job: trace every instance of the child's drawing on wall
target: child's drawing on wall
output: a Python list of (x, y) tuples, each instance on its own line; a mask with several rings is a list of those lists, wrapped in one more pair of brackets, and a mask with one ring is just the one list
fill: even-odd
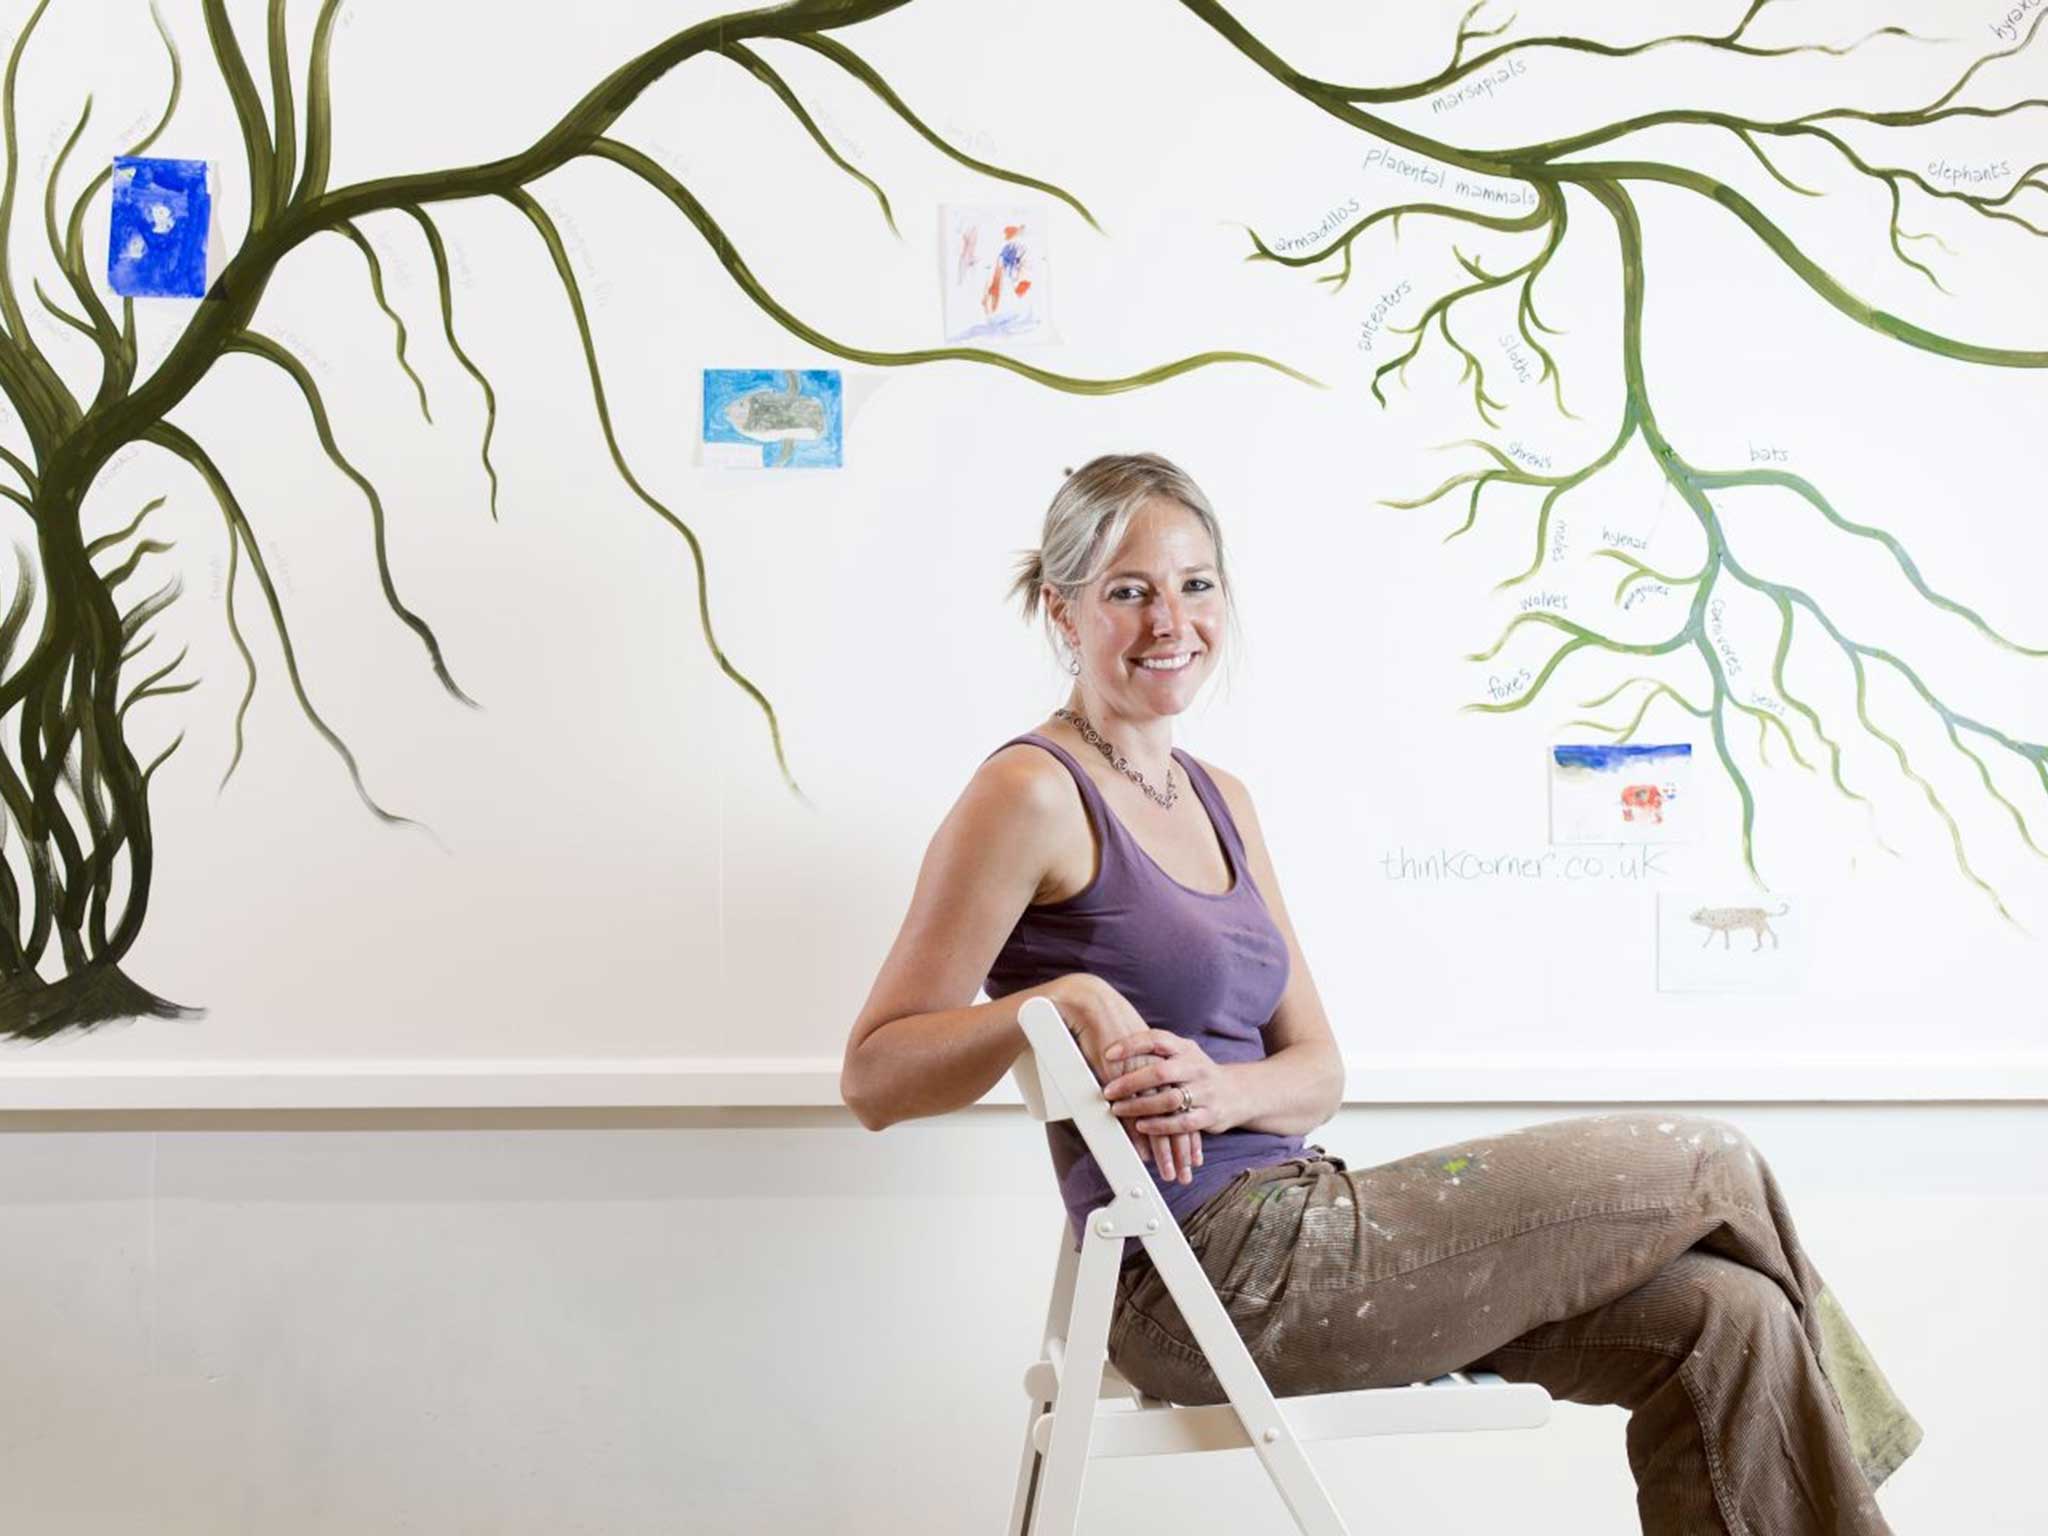
[(947, 342), (1022, 336), (1039, 331), (1047, 319), (1043, 214), (1015, 208), (946, 207), (942, 210), (941, 229), (945, 333)]
[(1667, 744), (1561, 744), (1551, 747), (1550, 778), (1551, 838), (1552, 843), (1646, 843), (1690, 840), (1693, 814), (1689, 795), (1691, 748), (1689, 743)]

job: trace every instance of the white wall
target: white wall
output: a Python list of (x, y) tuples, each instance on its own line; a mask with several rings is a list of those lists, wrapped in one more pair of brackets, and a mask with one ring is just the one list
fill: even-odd
[[(195, 479), (151, 451), (123, 460), (94, 490), (91, 531), (117, 528), (155, 494), (186, 594), (162, 621), (161, 653), (188, 644), (205, 686), (132, 715), (143, 759), (190, 732), (152, 786), (158, 875), (130, 974), (207, 1017), (54, 1039), (0, 1057), (84, 1074), (434, 1062), (634, 1063), (715, 1055), (835, 1061), (934, 828), (980, 759), (1062, 698), (1067, 684), (1001, 594), (1067, 464), (1150, 446), (1183, 461), (1220, 509), (1246, 645), (1180, 724), (1179, 742), (1248, 783), (1309, 959), (1347, 1055), (1394, 1072), (1448, 1064), (1464, 1099), (1500, 1098), (1499, 1058), (1709, 1057), (1715, 1095), (1770, 1096), (1792, 1057), (1900, 1062), (1886, 1095), (1926, 1094), (1931, 1051), (1975, 1065), (1974, 1097), (2017, 1069), (2048, 1095), (2038, 995), (2048, 871), (1936, 715), (1878, 663), (1869, 716), (1944, 797), (1970, 861), (2018, 925), (1965, 873), (1948, 823), (1854, 710), (1851, 668), (1817, 624), (1803, 618), (1783, 685), (1822, 711), (1861, 804), (1834, 789), (1820, 742), (1795, 718), (1807, 771), (1741, 716), (1726, 723), (1757, 800), (1757, 870), (1813, 937), (1805, 989), (1747, 998), (1660, 991), (1658, 895), (1762, 901), (1740, 866), (1741, 802), (1701, 723), (1661, 702), (1643, 738), (1693, 745), (1695, 837), (1660, 852), (1661, 877), (1575, 876), (1550, 852), (1545, 749), (1623, 725), (1632, 699), (1589, 702), (1640, 671), (1706, 698), (1704, 659), (1581, 652), (1517, 715), (1462, 714), (1564, 641), (1538, 623), (1480, 662), (1538, 588), (1630, 645), (1673, 632), (1683, 597), (1619, 608), (1609, 528), (1670, 574), (1699, 569), (1704, 535), (1639, 443), (1558, 503), (1566, 554), (1531, 585), (1496, 589), (1534, 554), (1539, 486), (1498, 486), (1456, 543), (1465, 496), (1395, 509), (1485, 459), (1468, 438), (1575, 469), (1606, 449), (1622, 413), (1620, 244), (1613, 218), (1584, 187), (1537, 293), (1575, 419), (1507, 364), (1514, 304), (1467, 300), (1450, 322), (1511, 408), (1486, 427), (1441, 336), (1378, 405), (1369, 388), (1392, 343), (1359, 349), (1381, 293), (1408, 282), (1397, 325), (1467, 278), (1451, 249), (1497, 273), (1531, 259), (1539, 239), (1424, 216), (1366, 231), (1342, 291), (1246, 256), (1246, 223), (1279, 241), (1313, 232), (1332, 206), (1494, 205), (1394, 173), (1382, 157), (1394, 127), (1429, 135), (1445, 164), (1681, 102), (1780, 115), (1841, 101), (1922, 104), (1997, 37), (1959, 16), (1956, 43), (1742, 61), (1673, 46), (1619, 61), (1538, 48), (1512, 87), (1458, 107), (1412, 100), (1364, 132), (1289, 94), (1181, 5), (1044, 0), (1029, 6), (909, 5), (844, 33), (939, 133), (1082, 196), (1103, 227), (1046, 207), (1057, 338), (1002, 358), (1102, 380), (1217, 347), (1277, 357), (1329, 387), (1234, 363), (1113, 396), (1071, 396), (964, 361), (883, 369), (804, 345), (747, 301), (694, 230), (611, 165), (574, 164), (537, 182), (579, 274), (624, 458), (701, 539), (719, 645), (774, 704), (799, 801), (776, 769), (765, 718), (706, 648), (689, 549), (622, 484), (598, 427), (576, 332), (539, 236), (500, 198), (433, 206), (458, 269), (455, 327), (497, 395), (500, 520), (488, 515), (482, 396), (445, 341), (428, 248), (402, 212), (364, 217), (434, 410), (423, 421), (356, 249), (332, 234), (297, 247), (264, 292), (257, 324), (306, 356), (345, 452), (385, 493), (395, 580), (483, 711), (450, 700), (379, 592), (362, 493), (324, 460), (295, 392), (251, 358), (229, 358), (175, 413), (216, 454), (276, 566), (309, 696), (354, 749), (375, 796), (436, 835), (377, 825), (296, 705), (252, 589), (239, 596), (261, 677), (242, 762), (223, 794), (244, 672), (226, 627), (221, 518)], [(1643, 183), (1645, 386), (1669, 440), (1701, 472), (1745, 469), (1768, 447), (1854, 521), (1900, 539), (1934, 590), (2033, 647), (2048, 523), (2028, 513), (2042, 450), (2017, 424), (2048, 415), (2048, 368), (1966, 364), (1881, 337), (1823, 300), (1720, 202)], [(802, 47), (763, 44), (827, 129), (890, 194), (902, 239), (765, 89), (723, 58), (697, 58), (660, 80), (616, 127), (686, 177), (778, 300), (851, 347), (937, 345), (940, 207), (1034, 198), (940, 156), (859, 83)], [(713, 0), (609, 0), (571, 30), (548, 7), (460, 4), (347, 8), (333, 56), (336, 185), (511, 153), (638, 48), (715, 10)], [(2037, 238), (1914, 192), (1905, 216), (1953, 297), (1890, 254), (1881, 195), (1818, 142), (1783, 163), (1818, 199), (1779, 185), (1732, 134), (1668, 130), (1614, 148), (1726, 178), (1871, 305), (1971, 342), (2021, 348), (2048, 334)], [(1811, 591), (1849, 636), (1909, 660), (1953, 709), (2029, 743), (2048, 739), (2048, 663), (2002, 647), (1914, 591), (1884, 545), (1831, 528), (1787, 490), (1716, 491), (1730, 547), (1755, 573)], [(10, 270), (62, 293), (35, 214), (43, 178), (88, 92), (97, 105), (62, 190), (161, 103), (169, 70), (140, 0), (73, 0), (40, 22), (18, 81), (23, 168)], [(840, 366), (849, 402), (845, 469), (745, 475), (691, 463), (703, 368)], [(1391, 82), (1441, 68), (1457, 24), (1451, 9), (1250, 1), (1242, 15), (1290, 57), (1335, 79)], [(189, 86), (159, 152), (222, 158), (222, 238), (247, 221), (234, 120), (196, 0), (171, 0)], [(2033, 113), (1886, 132), (1898, 163), (2035, 164)], [(1776, 613), (1720, 587), (1748, 688), (1770, 671)], [(1852, 39), (1878, 22), (1774, 5), (1758, 16), (1768, 44)], [(1561, 0), (1517, 25), (1614, 40), (1638, 25), (1611, 6)], [(2020, 757), (1999, 746), (1987, 771), (2038, 832), (2048, 797)], [(1971, 101), (2038, 96), (2041, 44), (1973, 81)], [(88, 398), (96, 353), (29, 298), (25, 307)], [(1400, 876), (1402, 857), (1465, 849), (1494, 869), (1470, 879)], [(142, 349), (153, 360), (191, 311), (171, 300), (142, 306)], [(1676, 25), (1722, 26), (1725, 6), (1694, 0)], [(253, 53), (264, 7), (229, 6)]]
[[(826, 1109), (411, 1116), (13, 1117), (0, 1147), (0, 1529), (49, 1536), (362, 1536), (366, 1533), (918, 1533), (1000, 1530), (1025, 1417), (1020, 1372), (1035, 1349), (1060, 1218), (1040, 1130), (1016, 1108), (983, 1108), (874, 1135)], [(1703, 1105), (1742, 1124), (1772, 1160), (1817, 1262), (1927, 1436), (1879, 1497), (1896, 1530), (2027, 1536), (2048, 1528), (2048, 1495), (2031, 1472), (2048, 1396), (2040, 1274), (2048, 1265), (2048, 1117), (2037, 1106)], [(1627, 1536), (1636, 1530), (1619, 1410), (1562, 1404), (1539, 1433), (1311, 1448), (1311, 1456), (1357, 1530)], [(1248, 1453), (1104, 1466), (1089, 1483), (1084, 1531), (1278, 1532), (1286, 1517)], [(1313, 1138), (1359, 1166), (1466, 1136), (1580, 1111), (1570, 1105), (1349, 1107)]]

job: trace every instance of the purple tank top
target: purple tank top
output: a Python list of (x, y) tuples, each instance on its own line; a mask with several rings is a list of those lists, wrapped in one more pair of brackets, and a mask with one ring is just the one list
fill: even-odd
[[(1232, 886), (1221, 895), (1196, 891), (1170, 878), (1126, 829), (1080, 764), (1059, 744), (1036, 732), (1003, 744), (1030, 743), (1054, 753), (1076, 780), (1100, 848), (1098, 873), (1088, 888), (1062, 901), (1026, 907), (988, 973), (984, 989), (992, 1000), (1076, 971), (1098, 975), (1129, 1001), (1148, 1026), (1190, 1038), (1218, 1063), (1252, 1062), (1268, 1055), (1263, 1034), (1290, 978), (1287, 947), (1249, 873), (1244, 843), (1219, 790), (1198, 763), (1177, 748), (1173, 752), (1217, 832), (1232, 872)], [(1239, 1172), (1303, 1156), (1302, 1138), (1240, 1128), (1203, 1137), (1203, 1162), (1187, 1185), (1161, 1179), (1156, 1166), (1148, 1169), (1168, 1208), (1182, 1225)], [(1050, 1151), (1077, 1249), (1088, 1213), (1113, 1199), (1108, 1185), (1070, 1119), (1046, 1123)], [(1144, 1257), (1137, 1239), (1125, 1240), (1125, 1263)]]

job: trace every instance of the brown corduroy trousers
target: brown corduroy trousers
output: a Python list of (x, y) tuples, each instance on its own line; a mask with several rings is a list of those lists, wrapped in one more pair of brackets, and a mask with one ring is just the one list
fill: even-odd
[[(1683, 1113), (1588, 1115), (1521, 1128), (1354, 1171), (1326, 1152), (1242, 1173), (1183, 1225), (1189, 1243), (1276, 1396), (1406, 1384), (1466, 1366), (1541, 1385), (1556, 1399), (1627, 1408), (1626, 1445), (1645, 1536), (1890, 1536), (1872, 1494), (1922, 1438), (1801, 1246), (1773, 1171), (1736, 1125)], [(1227, 1400), (1151, 1263), (1142, 1261), (1119, 1279), (1109, 1358), (1136, 1387), (1180, 1405)]]

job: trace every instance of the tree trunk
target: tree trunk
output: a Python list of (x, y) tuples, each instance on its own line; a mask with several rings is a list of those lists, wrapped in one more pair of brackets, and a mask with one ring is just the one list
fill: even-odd
[[(175, 580), (121, 610), (115, 590), (132, 576), (137, 561), (119, 562), (107, 577), (95, 569), (80, 530), (80, 505), (89, 474), (65, 475), (53, 465), (36, 501), (37, 554), (45, 602), (42, 626), (27, 657), (0, 681), (0, 805), (6, 837), (29, 878), (24, 890), (12, 865), (0, 859), (0, 1034), (37, 1038), (118, 1018), (190, 1014), (132, 982), (118, 966), (140, 931), (153, 865), (145, 770), (122, 737), (121, 669), (140, 649), (137, 633), (176, 594)], [(0, 624), (0, 668), (12, 658), (36, 579), (24, 560), (19, 589)], [(61, 977), (46, 981), (42, 968), (54, 960)]]

